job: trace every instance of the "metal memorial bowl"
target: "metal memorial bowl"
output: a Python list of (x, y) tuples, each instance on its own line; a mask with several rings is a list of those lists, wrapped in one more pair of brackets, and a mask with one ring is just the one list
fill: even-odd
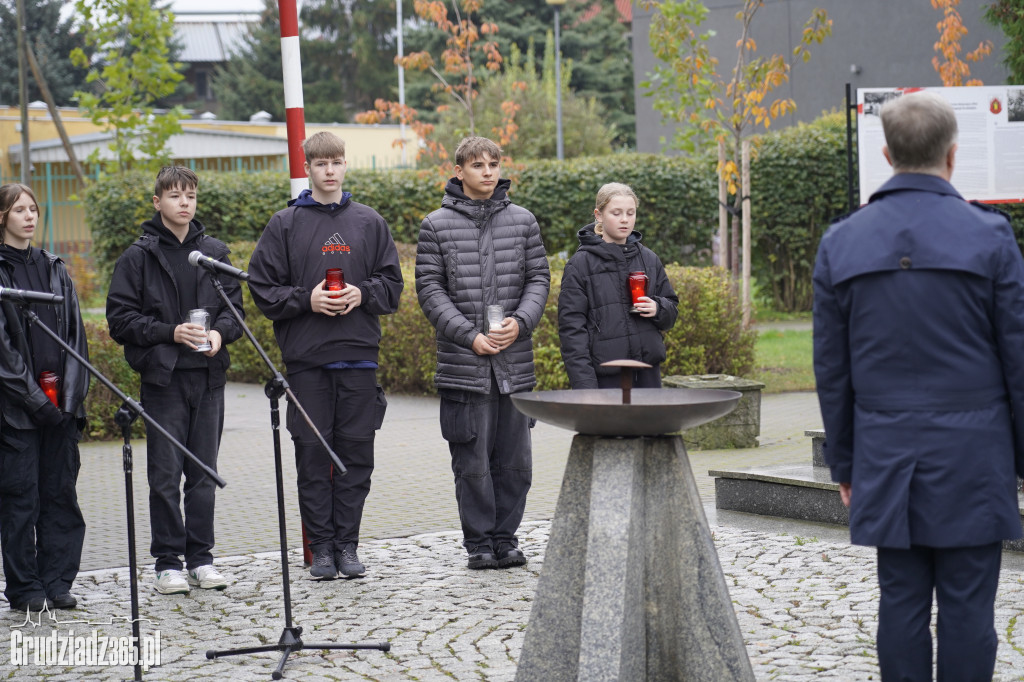
[(547, 391), (514, 394), (511, 399), (519, 411), (538, 420), (582, 434), (604, 436), (653, 436), (673, 433), (697, 426), (726, 415), (735, 408), (741, 396), (740, 392), (725, 390), (703, 389), (631, 389), (631, 403), (623, 404), (623, 392), (618, 389), (586, 389)]

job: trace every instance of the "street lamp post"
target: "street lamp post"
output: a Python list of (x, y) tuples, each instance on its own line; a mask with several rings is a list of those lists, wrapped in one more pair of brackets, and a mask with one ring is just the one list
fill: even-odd
[(561, 68), (560, 49), (560, 7), (565, 4), (567, 0), (546, 0), (547, 4), (554, 6), (554, 26), (556, 91), (556, 140), (557, 158), (560, 161), (564, 159), (562, 108)]
[[(405, 112), (405, 89), (404, 68), (400, 63), (398, 66), (398, 82), (399, 100), (401, 112), (400, 125), (401, 149), (401, 164), (404, 169), (407, 165), (406, 117)], [(403, 38), (402, 0), (396, 0), (397, 54), (398, 58), (404, 57)]]

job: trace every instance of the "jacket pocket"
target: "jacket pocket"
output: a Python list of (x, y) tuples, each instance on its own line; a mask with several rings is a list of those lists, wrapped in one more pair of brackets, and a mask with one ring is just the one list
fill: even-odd
[(127, 362), (132, 369), (141, 374), (150, 368), (155, 350), (156, 346), (143, 347), (134, 345), (129, 343), (124, 345), (125, 357)]
[(440, 405), (440, 424), (442, 436), (446, 441), (453, 443), (463, 443), (471, 441), (476, 438), (476, 403), (473, 399), (474, 394), (467, 391), (445, 389), (440, 392), (442, 399)]
[(388, 404), (382, 385), (377, 384), (376, 389), (375, 412), (374, 420), (373, 422), (375, 431), (381, 429)]

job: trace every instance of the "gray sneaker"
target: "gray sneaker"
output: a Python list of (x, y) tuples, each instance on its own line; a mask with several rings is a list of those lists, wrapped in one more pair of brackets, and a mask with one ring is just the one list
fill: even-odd
[(166, 595), (177, 594), (188, 594), (190, 590), (189, 584), (184, 571), (178, 570), (165, 570), (157, 573), (157, 578), (155, 587), (158, 593)]
[(337, 575), (333, 552), (330, 548), (325, 548), (313, 551), (313, 560), (310, 569), (311, 576), (328, 580), (333, 580)]
[(335, 552), (335, 563), (339, 571), (340, 575), (346, 578), (353, 578), (365, 575), (365, 567), (360, 561), (354, 543), (349, 543), (340, 550)]

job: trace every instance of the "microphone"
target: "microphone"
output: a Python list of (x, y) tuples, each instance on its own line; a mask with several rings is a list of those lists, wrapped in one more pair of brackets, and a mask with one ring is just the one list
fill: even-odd
[(0, 287), (0, 300), (6, 300), (21, 304), (29, 304), (36, 303), (46, 305), (56, 305), (64, 303), (64, 297), (60, 295), (35, 291)]
[(235, 268), (205, 255), (196, 249), (189, 254), (188, 260), (191, 265), (198, 267), (203, 267), (212, 272), (224, 274), (240, 280), (247, 281), (249, 277), (248, 273), (240, 269)]

